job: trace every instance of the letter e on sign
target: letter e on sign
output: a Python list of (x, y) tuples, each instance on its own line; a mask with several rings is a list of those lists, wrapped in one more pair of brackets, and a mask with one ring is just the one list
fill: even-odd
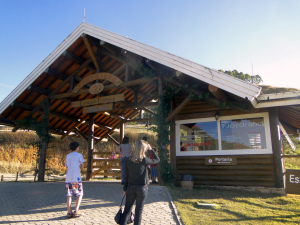
[(286, 176), (286, 193), (289, 194), (300, 194), (300, 170), (293, 170), (287, 169), (285, 174)]

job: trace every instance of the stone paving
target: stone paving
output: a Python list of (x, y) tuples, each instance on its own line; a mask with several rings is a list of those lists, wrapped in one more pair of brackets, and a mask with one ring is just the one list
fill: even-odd
[[(122, 197), (122, 186), (120, 182), (110, 181), (92, 182), (83, 182), (84, 194), (80, 209), (84, 216), (77, 218), (66, 219), (66, 194), (64, 182), (0, 182), (0, 224), (92, 224), (115, 224), (114, 217), (118, 210)], [(143, 213), (142, 224), (147, 225), (162, 224), (182, 224), (178, 216), (177, 210), (172, 202), (171, 197), (166, 187), (157, 185), (149, 184), (149, 191)], [(72, 208), (74, 208), (76, 199), (77, 198), (73, 198)]]

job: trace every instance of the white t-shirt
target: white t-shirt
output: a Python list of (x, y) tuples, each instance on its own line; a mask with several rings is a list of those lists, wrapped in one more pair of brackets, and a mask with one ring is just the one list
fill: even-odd
[(80, 165), (85, 161), (82, 155), (83, 154), (81, 154), (77, 152), (72, 152), (67, 155), (65, 165), (67, 166), (66, 181), (64, 182), (68, 183), (77, 182), (81, 182), (81, 180)]

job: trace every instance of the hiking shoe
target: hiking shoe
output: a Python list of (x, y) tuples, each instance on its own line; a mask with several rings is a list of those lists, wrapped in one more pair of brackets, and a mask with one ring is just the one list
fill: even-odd
[(73, 217), (73, 213), (67, 213), (66, 218), (69, 219)]
[(73, 213), (73, 217), (79, 217), (83, 215), (84, 214), (79, 211), (76, 212), (75, 210)]

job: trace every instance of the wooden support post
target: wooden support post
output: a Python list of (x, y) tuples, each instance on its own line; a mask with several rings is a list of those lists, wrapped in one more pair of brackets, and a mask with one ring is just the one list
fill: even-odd
[[(162, 103), (161, 100), (163, 92), (163, 85), (162, 80), (159, 76), (158, 81), (158, 106)], [(157, 165), (158, 169), (158, 181), (159, 185), (164, 185), (164, 183), (161, 177), (160, 170), (160, 164)], [(161, 147), (165, 147), (163, 146), (158, 146)]]
[(163, 87), (162, 80), (159, 76), (158, 81), (158, 96), (159, 96), (158, 100), (158, 104), (160, 104), (161, 100), (160, 97), (161, 99), (162, 95)]
[(4, 175), (1, 175), (1, 181), (5, 180), (4, 179)]
[(120, 144), (121, 144), (123, 140), (124, 136), (124, 129), (125, 127), (123, 122), (121, 122), (120, 125), (120, 142), (119, 140)]
[(274, 166), (275, 178), (275, 186), (278, 188), (284, 188), (284, 178), (283, 163), (281, 155), (282, 155), (281, 144), (281, 135), (279, 125), (278, 113), (277, 108), (270, 108), (269, 111), (270, 128), (271, 132), (271, 138), (273, 153)]
[[(174, 169), (176, 169), (176, 138), (175, 125), (175, 121), (173, 118), (171, 122), (170, 137), (170, 162)], [(175, 107), (175, 99), (173, 99), (171, 103), (171, 110), (173, 111)]]
[(88, 154), (87, 169), (86, 180), (90, 180), (92, 177), (92, 162), (93, 158), (94, 140), (94, 113), (90, 113), (89, 116), (89, 129), (88, 146)]
[[(45, 171), (46, 165), (47, 150), (48, 144), (48, 140), (45, 138), (41, 138), (44, 140), (41, 140), (40, 153), (39, 163), (38, 178), (38, 182), (44, 182)], [(48, 114), (44, 114), (42, 120), (46, 120), (47, 122), (45, 125), (43, 132), (44, 132), (44, 137), (49, 131), (49, 118), (50, 112)], [(50, 101), (49, 99), (45, 99), (45, 101), (48, 101), (49, 109), (50, 110)], [(45, 117), (46, 115), (47, 117), (47, 118)]]
[(17, 172), (16, 177), (16, 181), (18, 181), (18, 178), (19, 172)]

